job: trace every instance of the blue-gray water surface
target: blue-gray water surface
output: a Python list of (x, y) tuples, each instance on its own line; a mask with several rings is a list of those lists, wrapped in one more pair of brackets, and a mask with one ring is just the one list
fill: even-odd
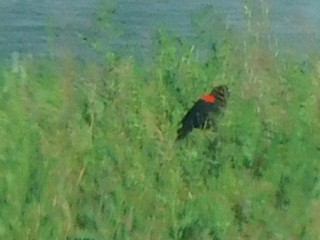
[[(101, 7), (101, 0), (40, 0), (0, 0), (0, 59), (10, 58), (11, 52), (18, 52), (22, 54), (44, 55), (46, 54), (59, 55), (67, 51), (80, 56), (85, 57), (89, 54), (95, 41), (105, 42), (110, 48), (137, 49), (146, 49), (152, 45), (152, 36), (156, 28), (162, 23), (172, 28), (177, 35), (191, 41), (195, 36), (193, 21), (202, 14), (197, 14), (210, 6), (222, 17), (226, 28), (230, 28), (239, 34), (248, 28), (245, 12), (245, 1), (233, 0), (196, 0), (117, 0), (111, 18), (114, 24), (113, 30), (104, 35), (100, 33), (101, 28), (97, 28), (97, 21)], [(290, 49), (304, 56), (315, 50), (319, 50), (320, 28), (320, 0), (272, 0), (268, 1), (262, 0), (252, 1), (263, 7), (258, 10), (258, 15), (265, 15), (267, 19), (269, 36), (279, 49)], [(253, 24), (255, 20), (253, 12), (251, 21)], [(207, 22), (208, 28), (210, 30), (210, 22)]]

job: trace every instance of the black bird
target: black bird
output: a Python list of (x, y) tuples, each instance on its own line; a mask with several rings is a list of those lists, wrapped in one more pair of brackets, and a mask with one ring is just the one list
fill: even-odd
[(214, 87), (212, 91), (208, 94), (203, 95), (193, 106), (187, 113), (180, 122), (182, 125), (178, 131), (177, 141), (186, 137), (188, 133), (190, 133), (194, 128), (198, 128), (202, 129), (205, 128), (209, 128), (215, 125), (217, 117), (223, 110), (226, 106), (227, 101), (229, 94), (228, 88), (224, 85), (219, 85), (221, 86)]

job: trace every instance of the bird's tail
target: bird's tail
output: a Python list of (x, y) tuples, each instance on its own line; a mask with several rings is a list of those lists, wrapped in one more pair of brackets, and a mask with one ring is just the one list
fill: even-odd
[(177, 136), (176, 141), (178, 141), (186, 137), (190, 131), (189, 129), (182, 127), (177, 131)]

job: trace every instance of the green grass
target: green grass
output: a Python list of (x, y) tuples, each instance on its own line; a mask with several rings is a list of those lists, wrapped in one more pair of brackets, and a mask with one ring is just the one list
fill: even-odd
[[(0, 71), (0, 208), (0, 239), (252, 239), (320, 239), (320, 183), (319, 179), (320, 141), (320, 63), (318, 59), (308, 61), (308, 68), (296, 61), (278, 57), (258, 41), (249, 42), (244, 49), (230, 40), (230, 35), (217, 45), (218, 52), (210, 52), (205, 63), (199, 60), (196, 46), (180, 43), (168, 35), (163, 33), (158, 36), (159, 44), (155, 49), (152, 61), (147, 64), (139, 64), (132, 58), (123, 58), (109, 52), (102, 65), (94, 62), (81, 64), (69, 56), (59, 60), (29, 59), (14, 62), (13, 68), (3, 67)], [(217, 132), (195, 130), (183, 141), (175, 143), (176, 132), (180, 120), (186, 111), (201, 94), (219, 84), (227, 84), (232, 91), (225, 114), (221, 117)]]

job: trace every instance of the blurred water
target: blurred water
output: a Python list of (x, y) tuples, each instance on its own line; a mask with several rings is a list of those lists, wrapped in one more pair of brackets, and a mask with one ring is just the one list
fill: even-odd
[[(128, 49), (145, 49), (152, 45), (152, 35), (161, 22), (173, 28), (178, 35), (191, 41), (195, 35), (193, 31), (191, 17), (210, 4), (225, 20), (227, 27), (231, 28), (240, 33), (247, 27), (244, 16), (244, 5), (246, 1), (234, 0), (199, 0), (195, 1), (191, 0), (117, 0), (113, 20), (123, 34), (120, 38), (110, 40), (108, 35), (100, 34), (96, 24), (97, 15), (100, 0), (79, 0), (75, 1), (67, 0), (0, 0), (0, 59), (7, 58), (15, 51), (22, 53), (43, 54), (50, 54), (57, 55), (70, 51), (85, 58), (90, 52), (90, 46), (79, 36), (79, 32), (90, 40), (99, 38), (113, 47)], [(268, 1), (256, 0), (255, 4), (265, 6), (258, 13), (264, 15), (263, 11), (268, 11), (267, 17), (269, 22), (268, 29), (272, 40), (277, 41), (279, 49), (292, 49), (302, 55), (307, 54), (315, 49), (319, 50), (320, 28), (320, 0), (272, 0)]]
[(91, 19), (93, 15), (97, 10), (97, 0), (79, 0), (75, 1), (65, 0), (0, 0), (0, 58), (6, 58), (10, 57), (11, 53), (15, 51), (20, 53), (43, 54), (48, 54), (52, 52), (58, 54), (67, 50), (77, 52), (81, 54), (86, 47), (76, 33), (79, 32), (86, 32), (92, 27), (92, 23)]

